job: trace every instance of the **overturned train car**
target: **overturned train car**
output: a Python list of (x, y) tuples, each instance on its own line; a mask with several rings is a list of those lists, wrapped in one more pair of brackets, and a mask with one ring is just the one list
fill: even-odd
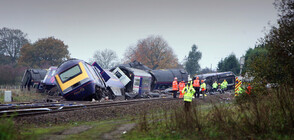
[(94, 99), (99, 100), (103, 98), (104, 97), (115, 98), (116, 95), (114, 95), (110, 88), (107, 87), (107, 85), (99, 71), (95, 66), (93, 66), (82, 60), (74, 59), (67, 61), (63, 63), (57, 68), (55, 78), (58, 88), (61, 94), (65, 99), (70, 100), (90, 100)]
[(152, 77), (148, 72), (138, 69), (122, 66), (117, 67), (112, 69), (111, 70), (117, 78), (119, 78), (123, 83), (124, 84), (126, 93), (125, 94), (126, 98), (142, 98), (148, 96), (151, 88), (151, 83)]
[[(124, 74), (130, 79), (129, 83), (125, 84), (126, 95), (131, 94), (130, 97), (139, 97), (150, 96), (149, 92), (155, 90), (164, 90), (172, 86), (172, 83), (174, 79), (174, 77), (178, 77), (178, 81), (187, 81), (188, 79), (188, 73), (183, 69), (170, 69), (152, 70), (150, 69), (146, 66), (140, 63), (140, 62), (135, 61), (127, 64), (123, 64), (113, 68), (111, 70), (120, 80), (122, 76)], [(123, 74), (116, 70), (119, 68), (123, 73)]]

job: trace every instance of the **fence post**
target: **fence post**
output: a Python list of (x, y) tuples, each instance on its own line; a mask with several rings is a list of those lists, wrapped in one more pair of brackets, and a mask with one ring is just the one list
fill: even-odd
[(12, 101), (11, 98), (12, 94), (11, 91), (5, 91), (4, 100), (4, 102), (11, 102)]

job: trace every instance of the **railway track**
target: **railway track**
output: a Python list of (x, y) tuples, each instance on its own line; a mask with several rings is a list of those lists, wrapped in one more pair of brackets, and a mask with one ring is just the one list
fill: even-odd
[(78, 110), (82, 109), (101, 108), (109, 107), (120, 106), (136, 104), (145, 102), (149, 102), (161, 100), (162, 101), (179, 100), (178, 98), (174, 99), (175, 98), (154, 98), (150, 99), (139, 99), (135, 100), (115, 101), (103, 102), (97, 103), (93, 103), (81, 104), (66, 106), (58, 105), (54, 105), (34, 106), (30, 106), (24, 107), (26, 106), (19, 107), (1, 108), (0, 111), (0, 116), (3, 117), (15, 117), (30, 116), (46, 114), (62, 112)]

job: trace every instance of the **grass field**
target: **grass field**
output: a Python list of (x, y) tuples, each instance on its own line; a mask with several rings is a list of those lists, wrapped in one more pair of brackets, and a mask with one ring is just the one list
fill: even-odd
[[(36, 93), (35, 90), (29, 91), (22, 91), (19, 89), (10, 89), (6, 91), (11, 91), (12, 93), (12, 101), (15, 102), (27, 102), (40, 101), (46, 98), (47, 96), (47, 95), (40, 93)], [(4, 103), (4, 94), (5, 90), (4, 89), (0, 89), (0, 103)]]
[(158, 113), (148, 113), (142, 114), (136, 128), (125, 136), (124, 139), (294, 139), (294, 96), (293, 89), (289, 88), (281, 88), (281, 89), (266, 91), (261, 93), (256, 92), (251, 95), (243, 94), (235, 98), (234, 102), (229, 104), (212, 102), (207, 108), (200, 104), (197, 104), (197, 101), (193, 103), (193, 107), (189, 112), (185, 111), (183, 106), (173, 110), (168, 110)]

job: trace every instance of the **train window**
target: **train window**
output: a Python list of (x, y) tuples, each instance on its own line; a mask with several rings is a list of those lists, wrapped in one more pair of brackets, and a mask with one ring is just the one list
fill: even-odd
[(151, 82), (150, 78), (143, 78), (142, 83), (143, 86), (150, 86), (150, 82)]
[(228, 84), (232, 84), (234, 81), (233, 80), (235, 79), (231, 78), (227, 78), (229, 79), (226, 79), (228, 83)]
[(118, 71), (116, 73), (115, 71), (115, 75), (118, 77), (116, 78), (119, 78), (123, 75)]
[(61, 80), (63, 83), (80, 74), (81, 72), (80, 67), (77, 65), (63, 72), (59, 75)]
[(134, 85), (135, 86), (140, 86), (140, 78), (136, 79), (135, 78)]

